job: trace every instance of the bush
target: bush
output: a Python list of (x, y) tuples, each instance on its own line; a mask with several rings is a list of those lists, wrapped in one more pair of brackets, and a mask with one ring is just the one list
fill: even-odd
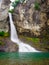
[(15, 11), (12, 9), (7, 12), (13, 13)]
[(35, 10), (39, 10), (40, 8), (40, 6), (38, 2), (35, 2), (34, 6), (35, 5), (34, 9), (35, 7)]
[(0, 36), (4, 37), (8, 37), (9, 35), (9, 33), (7, 32), (1, 31), (0, 34)]
[(0, 36), (4, 36), (4, 31), (2, 31), (1, 33), (0, 31)]

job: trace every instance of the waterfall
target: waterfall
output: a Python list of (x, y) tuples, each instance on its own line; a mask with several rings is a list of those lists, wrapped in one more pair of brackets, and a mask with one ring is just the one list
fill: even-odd
[(41, 52), (37, 50), (31, 46), (25, 43), (20, 40), (19, 40), (15, 26), (13, 22), (12, 15), (13, 14), (9, 13), (10, 25), (11, 31), (10, 35), (11, 34), (10, 38), (11, 40), (12, 41), (18, 45), (19, 47), (18, 53), (19, 52)]

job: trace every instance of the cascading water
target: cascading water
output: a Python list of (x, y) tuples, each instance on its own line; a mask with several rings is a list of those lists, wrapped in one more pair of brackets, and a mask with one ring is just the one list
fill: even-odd
[[(13, 14), (9, 13), (10, 24), (11, 32), (11, 41), (12, 41), (18, 45), (19, 47), (19, 52), (40, 52), (38, 51), (34, 48), (27, 44), (22, 42), (23, 41), (20, 41), (17, 34), (16, 29), (13, 22), (12, 15)], [(11, 10), (11, 6), (10, 4), (10, 8)], [(11, 0), (11, 1), (12, 1), (13, 0)]]

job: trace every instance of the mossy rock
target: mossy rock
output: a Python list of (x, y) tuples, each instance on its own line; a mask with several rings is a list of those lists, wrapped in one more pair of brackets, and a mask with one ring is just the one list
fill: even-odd
[(13, 13), (15, 11), (12, 9), (7, 12)]
[(40, 39), (38, 38), (30, 37), (24, 36), (20, 36), (21, 39), (21, 37), (27, 40), (28, 42), (31, 41), (34, 43), (39, 43), (40, 41)]
[(6, 44), (4, 42), (0, 41), (0, 46), (4, 46)]
[(5, 32), (4, 37), (9, 37), (10, 36), (9, 32)]
[(9, 32), (7, 32), (1, 31), (0, 34), (1, 37), (9, 37)]

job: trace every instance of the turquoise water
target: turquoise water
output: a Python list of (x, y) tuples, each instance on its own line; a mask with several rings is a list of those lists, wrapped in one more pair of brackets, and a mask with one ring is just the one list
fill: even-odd
[(25, 53), (21, 53), (13, 52), (15, 53), (11, 52), (13, 53), (7, 52), (9, 53), (4, 52), (0, 52), (0, 59), (8, 59), (9, 58), (14, 59), (18, 58), (16, 59), (30, 59), (28, 58), (33, 59), (38, 59), (49, 58), (49, 53), (27, 53), (29, 52)]
[(8, 52), (10, 53), (0, 52), (0, 65), (43, 65), (44, 62), (44, 65), (49, 65), (49, 53), (18, 53), (16, 52), (12, 53)]

